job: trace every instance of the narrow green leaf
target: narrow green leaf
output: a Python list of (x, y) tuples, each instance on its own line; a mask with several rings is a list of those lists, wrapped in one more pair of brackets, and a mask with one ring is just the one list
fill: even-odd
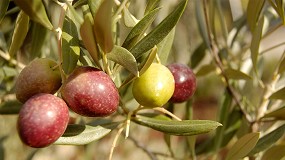
[(140, 39), (144, 34), (147, 29), (152, 23), (156, 17), (157, 14), (160, 9), (161, 8), (157, 8), (149, 13), (140, 20), (133, 28), (127, 36), (125, 40), (122, 45), (123, 47), (127, 49), (131, 49)]
[(135, 58), (128, 50), (122, 47), (118, 46), (115, 45), (113, 49), (110, 53), (107, 54), (107, 58), (121, 65), (128, 70), (133, 74), (137, 76), (139, 76), (138, 68), (136, 59)]
[(40, 57), (41, 55), (41, 50), (45, 40), (47, 33), (48, 30), (44, 27), (41, 25), (37, 23), (33, 23), (32, 26), (32, 37), (31, 48), (29, 58), (31, 60), (37, 57)]
[(259, 22), (257, 28), (254, 30), (252, 39), (250, 48), (251, 52), (251, 57), (253, 65), (254, 68), (256, 69), (257, 62), (258, 58), (260, 42), (262, 37), (262, 33), (264, 21), (264, 18), (261, 18)]
[(0, 115), (18, 114), (23, 104), (16, 100), (10, 100), (12, 101), (8, 101), (1, 103), (0, 108)]
[(0, 24), (1, 22), (4, 17), (9, 5), (10, 0), (1, 0), (0, 3)]
[(206, 51), (207, 47), (205, 43), (201, 43), (195, 50), (191, 56), (191, 62), (190, 60), (191, 64), (188, 66), (192, 66), (190, 67), (193, 68), (193, 69), (198, 66), (205, 56), (206, 55)]
[(164, 39), (168, 34), (175, 26), (180, 18), (183, 12), (186, 7), (188, 0), (184, 0), (179, 3), (179, 4), (165, 19), (148, 34), (141, 40), (130, 50), (133, 55), (137, 58), (138, 58), (144, 53), (152, 48)]
[(285, 100), (285, 87), (282, 88), (272, 94), (269, 98), (270, 99), (280, 99)]
[(261, 160), (271, 160), (269, 159), (276, 160), (280, 160), (285, 157), (285, 145), (276, 145), (278, 146), (274, 146), (268, 149), (263, 155)]
[(111, 0), (104, 0), (100, 6), (94, 18), (94, 30), (96, 38), (96, 40), (100, 46), (104, 53), (108, 53), (113, 49), (114, 45), (112, 35), (112, 13), (113, 1)]
[(9, 53), (11, 57), (14, 57), (15, 53), (19, 50), (22, 45), (27, 34), (29, 29), (29, 19), (28, 15), (27, 15), (22, 11), (20, 12), (19, 13), (16, 22), (13, 35), (12, 37), (12, 41), (9, 49)]
[(99, 62), (100, 56), (98, 52), (99, 50), (96, 42), (94, 30), (93, 32), (94, 22), (94, 21), (92, 16), (90, 12), (88, 7), (87, 6), (83, 6), (82, 8), (84, 16), (84, 21), (81, 26), (80, 29), (80, 33), (82, 40), (84, 44), (84, 45), (88, 51), (96, 65), (99, 66), (100, 66)]
[(160, 0), (148, 0), (147, 3), (146, 8), (144, 14), (145, 15), (146, 15), (150, 12), (153, 11), (157, 6), (158, 8), (158, 6), (160, 2)]
[(258, 21), (263, 7), (265, 2), (265, 0), (250, 0), (249, 2), (248, 0), (247, 13), (247, 21), (250, 29), (253, 34), (254, 32)]
[(200, 68), (197, 72), (196, 75), (197, 77), (204, 76), (215, 71), (216, 70), (216, 66), (213, 64), (207, 64), (209, 65), (205, 65)]
[(175, 121), (161, 120), (153, 118), (146, 117), (137, 115), (136, 117), (132, 118), (133, 121), (139, 124), (153, 129), (156, 130), (172, 135), (184, 136), (188, 136), (206, 133), (211, 131), (215, 129), (219, 126), (221, 126), (221, 124), (217, 122), (208, 120), (191, 120)]
[(285, 120), (285, 106), (282, 107), (269, 113), (265, 114), (263, 118), (270, 118), (270, 117), (280, 120)]
[(53, 144), (60, 145), (84, 145), (100, 139), (110, 133), (112, 129), (116, 128), (118, 124), (116, 123), (112, 123), (110, 124), (98, 125), (94, 126), (88, 125), (81, 125), (77, 124), (69, 125), (68, 126), (65, 132), (62, 137), (61, 137)]
[(42, 0), (14, 0), (15, 4), (21, 8), (30, 18), (36, 22), (40, 23), (41, 24), (45, 27), (52, 31), (53, 27), (53, 26), (50, 21), (47, 15), (44, 4), (43, 4)]
[(127, 27), (133, 27), (137, 24), (137, 20), (129, 11), (125, 6), (123, 9), (123, 10), (122, 14), (123, 12), (123, 17), (124, 23), (126, 26)]
[(157, 45), (158, 49), (158, 55), (161, 63), (165, 65), (167, 64), (168, 57), (170, 53), (174, 39), (175, 33), (175, 26), (170, 33)]
[(63, 69), (66, 74), (70, 74), (76, 66), (79, 58), (80, 52), (79, 41), (77, 33), (77, 28), (74, 20), (71, 19), (71, 16), (70, 18), (68, 13), (65, 17), (64, 23), (63, 23), (62, 42), (62, 56), (63, 60), (62, 65)]
[(273, 131), (268, 134), (263, 136), (264, 137), (260, 138), (253, 150), (249, 153), (249, 155), (253, 155), (262, 151), (268, 148), (277, 142), (283, 135), (285, 131), (285, 125), (283, 125), (279, 127)]
[(226, 74), (227, 78), (237, 80), (248, 80), (252, 79), (252, 77), (238, 70), (232, 69), (233, 68), (229, 68), (225, 69), (225, 76)]
[(226, 160), (235, 160), (240, 159), (244, 157), (253, 149), (257, 142), (259, 138), (260, 133), (248, 133), (239, 139), (232, 147), (229, 151), (226, 157)]

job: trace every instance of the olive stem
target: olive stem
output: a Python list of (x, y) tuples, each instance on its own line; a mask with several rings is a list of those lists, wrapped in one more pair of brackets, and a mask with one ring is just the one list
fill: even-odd
[(127, 139), (129, 135), (130, 127), (130, 122), (131, 116), (133, 113), (134, 112), (129, 112), (127, 116), (126, 124), (126, 128), (125, 139)]
[(122, 132), (124, 128), (123, 125), (118, 131), (113, 141), (109, 156), (109, 160), (111, 160), (113, 155), (114, 149), (116, 147), (118, 139)]
[(157, 107), (152, 109), (155, 109), (153, 110), (159, 111), (166, 114), (179, 121), (182, 121), (180, 118), (175, 115), (164, 108), (162, 107)]

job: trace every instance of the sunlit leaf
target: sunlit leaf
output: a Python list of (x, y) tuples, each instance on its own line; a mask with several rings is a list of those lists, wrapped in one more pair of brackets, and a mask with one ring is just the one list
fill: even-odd
[(230, 149), (226, 157), (226, 160), (235, 160), (240, 159), (244, 157), (253, 149), (257, 142), (259, 138), (260, 133), (249, 133), (238, 139), (238, 140)]
[(264, 115), (264, 118), (270, 118), (270, 117), (280, 120), (285, 120), (285, 106), (284, 106), (280, 108)]
[(65, 132), (62, 137), (61, 137), (53, 144), (64, 145), (82, 145), (87, 144), (100, 139), (105, 136), (112, 131), (112, 129), (116, 128), (118, 124), (116, 123), (113, 123), (109, 124), (105, 124), (93, 126), (89, 125), (81, 125), (77, 124), (69, 125), (68, 126)]
[(152, 11), (159, 5), (160, 1), (161, 0), (148, 0), (147, 3), (146, 8), (144, 14), (145, 15)]
[(137, 24), (137, 20), (129, 11), (125, 6), (122, 13), (123, 13), (124, 24), (128, 27), (133, 27)]
[(283, 125), (281, 126), (269, 133), (265, 135), (261, 138), (259, 140), (254, 148), (249, 154), (249, 155), (253, 155), (262, 151), (268, 148), (277, 142), (283, 135), (285, 131), (285, 125)]
[(157, 45), (158, 49), (158, 54), (161, 64), (162, 64), (166, 65), (167, 63), (168, 57), (170, 53), (174, 39), (175, 33), (175, 28), (173, 28), (171, 32)]
[(80, 29), (80, 34), (85, 47), (87, 47), (86, 48), (97, 66), (100, 66), (99, 61), (100, 57), (98, 51), (99, 50), (96, 42), (94, 30), (93, 32), (94, 22), (94, 21), (92, 16), (90, 12), (89, 13), (89, 8), (86, 6), (84, 6), (82, 7), (84, 16), (84, 21), (81, 26)]
[(16, 4), (18, 6), (33, 20), (41, 24), (45, 27), (52, 31), (53, 27), (47, 15), (44, 4), (43, 4), (42, 0), (14, 0), (14, 1)]
[(23, 43), (26, 36), (28, 32), (29, 28), (29, 16), (22, 11), (20, 12), (19, 13), (16, 22), (15, 29), (14, 27), (14, 32), (12, 37), (12, 41), (9, 49), (9, 53), (12, 58), (15, 54), (20, 48)]
[(268, 159), (276, 160), (280, 160), (285, 157), (285, 145), (276, 145), (278, 146), (274, 146), (270, 148), (266, 151), (265, 152), (262, 157), (261, 160), (270, 160)]
[(272, 99), (280, 99), (285, 100), (285, 87), (282, 88), (272, 94), (269, 98)]
[(62, 56), (63, 60), (62, 64), (63, 70), (64, 70), (66, 74), (70, 74), (76, 66), (79, 58), (80, 52), (79, 42), (77, 28), (74, 20), (72, 20), (68, 13), (65, 17), (64, 24), (63, 23), (62, 42)]
[(104, 53), (108, 53), (112, 50), (114, 46), (112, 34), (112, 11), (113, 1), (111, 0), (104, 0), (98, 9), (94, 18), (94, 30), (96, 38), (97, 43), (99, 44)]
[(190, 120), (176, 121), (172, 120), (172, 121), (156, 119), (157, 118), (151, 118), (137, 115), (136, 117), (132, 118), (133, 121), (141, 125), (166, 133), (171, 135), (188, 136), (206, 133), (211, 131), (215, 129), (219, 126), (221, 126), (221, 124), (217, 122), (208, 120)]
[(248, 0), (247, 13), (247, 21), (250, 29), (252, 33), (254, 32), (257, 25), (257, 23), (259, 19), (261, 12), (265, 2), (265, 0), (250, 0), (249, 2)]
[(107, 54), (107, 58), (121, 65), (131, 72), (133, 74), (137, 76), (139, 76), (137, 63), (135, 57), (126, 49), (122, 47), (118, 46), (115, 45), (113, 49), (110, 53)]
[(4, 17), (9, 5), (10, 0), (1, 0), (0, 3), (0, 23)]
[(188, 0), (182, 0), (178, 5), (165, 19), (148, 34), (141, 40), (130, 50), (133, 55), (137, 58), (138, 58), (144, 53), (154, 47), (154, 45), (155, 45), (162, 41), (175, 26), (180, 18), (183, 12), (186, 7)]
[(251, 53), (251, 57), (254, 68), (256, 68), (258, 58), (260, 42), (262, 37), (262, 31), (264, 22), (264, 18), (261, 18), (259, 22), (257, 28), (254, 30), (252, 39), (250, 49)]
[(248, 80), (252, 79), (251, 76), (248, 75), (238, 70), (232, 69), (233, 68), (229, 68), (225, 69), (225, 75), (228, 77), (226, 78), (232, 79), (239, 80), (243, 79), (241, 80)]
[(18, 114), (23, 104), (16, 100), (10, 100), (12, 101), (8, 101), (1, 103), (0, 108), (0, 115), (14, 114)]
[(123, 47), (127, 49), (131, 49), (142, 37), (147, 29), (151, 24), (154, 20), (157, 14), (160, 9), (161, 8), (157, 8), (149, 13), (145, 16), (135, 25), (127, 36), (125, 40), (122, 45)]

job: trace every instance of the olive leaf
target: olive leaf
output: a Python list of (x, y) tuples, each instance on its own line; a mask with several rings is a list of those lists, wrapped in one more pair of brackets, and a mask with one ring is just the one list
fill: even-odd
[(167, 63), (168, 57), (170, 53), (174, 39), (175, 33), (175, 26), (166, 37), (157, 45), (158, 51), (158, 53), (157, 53), (159, 57), (161, 64), (165, 64), (164, 65)]
[(160, 9), (161, 8), (156, 8), (158, 9), (155, 9), (146, 15), (135, 25), (127, 36), (125, 40), (122, 45), (123, 47), (127, 49), (131, 49), (142, 37), (149, 26), (151, 25), (155, 18), (157, 14)]
[(257, 143), (253, 150), (249, 153), (249, 155), (253, 155), (262, 151), (268, 148), (278, 141), (283, 135), (285, 131), (285, 125), (283, 125), (281, 126), (269, 133), (260, 138)]
[(146, 7), (144, 14), (145, 15), (152, 11), (157, 7), (158, 7), (158, 6), (160, 2), (160, 0), (147, 0), (147, 4)]
[(112, 131), (112, 129), (116, 128), (118, 124), (118, 123), (113, 122), (115, 123), (102, 124), (100, 125), (91, 126), (93, 125), (84, 125), (74, 124), (68, 125), (68, 126), (65, 132), (54, 144), (61, 145), (82, 145), (87, 144), (100, 139), (105, 136)]
[(152, 48), (164, 39), (172, 29), (173, 29), (180, 18), (183, 12), (186, 7), (188, 0), (182, 0), (178, 5), (165, 19), (148, 34), (141, 40), (130, 50), (132, 54), (133, 54), (135, 58), (138, 58), (144, 53)]
[(253, 66), (256, 70), (256, 68), (259, 52), (260, 44), (262, 37), (262, 33), (264, 22), (264, 18), (261, 18), (256, 29), (254, 30), (251, 44), (250, 48), (251, 54), (251, 58), (253, 65)]
[(206, 55), (206, 51), (207, 47), (205, 43), (203, 41), (194, 51), (192, 55), (191, 56), (191, 61), (190, 59), (191, 64), (187, 64), (192, 67), (190, 68), (194, 68), (193, 69), (198, 66), (205, 56)]
[(284, 106), (280, 108), (266, 114), (265, 114), (263, 118), (270, 118), (270, 117), (280, 120), (285, 120), (285, 106)]
[(82, 8), (84, 16), (84, 20), (80, 27), (80, 34), (85, 47), (88, 51), (94, 61), (97, 66), (100, 66), (99, 61), (100, 57), (98, 51), (99, 50), (96, 42), (94, 30), (93, 32), (94, 22), (94, 21), (92, 16), (89, 10), (88, 6), (82, 6)]
[(268, 159), (281, 160), (283, 158), (284, 160), (285, 154), (285, 145), (278, 145), (274, 146), (268, 149), (263, 155), (261, 160), (270, 160)]
[(238, 70), (237, 70), (230, 68), (226, 68), (228, 69), (224, 69), (226, 70), (224, 71), (227, 78), (231, 79), (240, 80), (240, 79), (245, 80), (249, 80), (253, 78), (248, 75)]
[(113, 1), (109, 0), (104, 0), (98, 9), (94, 18), (94, 30), (96, 38), (96, 40), (103, 51), (104, 53), (108, 53), (112, 50), (114, 46), (112, 34), (112, 13)]
[(214, 121), (206, 120), (186, 120), (178, 121), (170, 120), (172, 121), (167, 120), (163, 120), (159, 119), (146, 117), (138, 115), (137, 116), (132, 118), (132, 121), (141, 125), (163, 132), (167, 134), (181, 136), (188, 136), (206, 133), (211, 131), (215, 129), (219, 126), (223, 126), (219, 123)]
[(47, 15), (44, 4), (43, 4), (42, 0), (14, 0), (14, 3), (22, 9), (30, 18), (36, 22), (40, 23), (41, 24), (45, 27), (52, 31), (53, 27), (53, 26), (50, 21)]
[(16, 23), (14, 30), (13, 36), (12, 37), (12, 41), (9, 49), (9, 53), (12, 58), (18, 50), (19, 50), (22, 45), (27, 34), (29, 29), (29, 18), (27, 14), (26, 14), (22, 11), (20, 11), (17, 18)]
[(37, 57), (41, 57), (41, 50), (44, 44), (47, 33), (48, 30), (44, 27), (38, 23), (32, 23), (32, 39), (30, 52), (29, 59), (31, 60)]
[(107, 58), (121, 65), (131, 72), (133, 74), (137, 76), (139, 76), (138, 68), (136, 60), (134, 56), (126, 49), (122, 47), (118, 46), (115, 45), (113, 49), (110, 53), (107, 54)]
[(79, 58), (80, 52), (79, 41), (77, 32), (77, 28), (75, 22), (70, 15), (70, 14), (69, 10), (67, 14), (65, 17), (63, 25), (62, 40), (62, 58), (63, 60), (62, 65), (63, 69), (66, 74), (70, 74), (73, 71), (77, 64), (77, 62)]
[(261, 12), (265, 2), (265, 0), (251, 0), (248, 2), (247, 11), (247, 21), (250, 29), (252, 33), (253, 33), (257, 25), (257, 23), (261, 14)]
[(137, 20), (130, 12), (125, 6), (123, 9), (122, 15), (123, 15), (124, 24), (128, 27), (133, 27), (137, 24)]
[(273, 93), (269, 98), (270, 99), (280, 99), (284, 100), (285, 98), (285, 87), (282, 88)]
[(226, 160), (235, 160), (240, 159), (244, 157), (253, 149), (257, 142), (259, 138), (260, 133), (248, 133), (240, 138), (230, 149), (226, 157)]

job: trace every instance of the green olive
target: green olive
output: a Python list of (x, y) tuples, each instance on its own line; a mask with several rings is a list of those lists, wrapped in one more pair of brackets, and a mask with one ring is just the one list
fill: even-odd
[(155, 63), (153, 63), (140, 77), (134, 80), (132, 91), (134, 97), (138, 103), (145, 107), (160, 107), (167, 103), (168, 101), (172, 96), (174, 92), (175, 84), (174, 78), (172, 74), (169, 69), (165, 66), (161, 64)]

